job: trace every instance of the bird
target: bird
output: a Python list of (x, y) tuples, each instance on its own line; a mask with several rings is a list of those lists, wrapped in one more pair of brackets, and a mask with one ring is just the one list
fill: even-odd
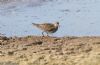
[(44, 36), (44, 32), (47, 33), (47, 37), (48, 36), (50, 36), (48, 34), (52, 33), (54, 33), (58, 30), (59, 26), (59, 22), (54, 22), (56, 23), (43, 23), (39, 24), (35, 23), (31, 23), (34, 24), (32, 25), (42, 30), (42, 36)]

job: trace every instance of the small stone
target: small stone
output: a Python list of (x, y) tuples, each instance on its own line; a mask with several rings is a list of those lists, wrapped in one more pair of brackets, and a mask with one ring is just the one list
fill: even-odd
[(9, 50), (8, 55), (13, 55), (14, 53), (14, 51), (10, 51)]
[(36, 44), (40, 45), (44, 42), (41, 41), (38, 41), (33, 43), (34, 44), (38, 45)]
[(0, 56), (4, 56), (4, 54), (0, 53)]
[(22, 50), (27, 50), (27, 48), (23, 48)]
[(26, 46), (38, 45), (40, 45), (44, 42), (40, 41), (36, 41), (25, 45)]

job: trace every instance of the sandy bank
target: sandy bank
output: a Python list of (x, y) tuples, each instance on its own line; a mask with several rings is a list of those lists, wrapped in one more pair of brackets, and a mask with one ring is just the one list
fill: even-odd
[(48, 37), (34, 36), (18, 37), (9, 37), (9, 38), (1, 36), (0, 39), (0, 65), (99, 65), (100, 63), (100, 37), (58, 37), (60, 38), (56, 37)]

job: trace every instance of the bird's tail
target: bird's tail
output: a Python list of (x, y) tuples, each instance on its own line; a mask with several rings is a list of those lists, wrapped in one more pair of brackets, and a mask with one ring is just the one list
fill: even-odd
[(33, 23), (32, 22), (33, 26), (39, 27), (39, 24)]

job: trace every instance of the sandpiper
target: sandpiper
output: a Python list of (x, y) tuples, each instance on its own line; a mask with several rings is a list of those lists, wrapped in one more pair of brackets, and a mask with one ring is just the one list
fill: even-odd
[(56, 23), (44, 23), (40, 24), (32, 23), (32, 24), (43, 31), (42, 34), (44, 37), (44, 32), (48, 34), (46, 35), (49, 36), (48, 33), (54, 33), (58, 30), (59, 24), (59, 22), (54, 22)]

